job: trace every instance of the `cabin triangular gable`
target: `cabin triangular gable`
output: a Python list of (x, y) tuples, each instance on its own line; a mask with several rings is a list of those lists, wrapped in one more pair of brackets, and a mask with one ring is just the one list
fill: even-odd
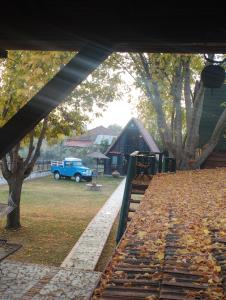
[(127, 124), (113, 144), (109, 148), (106, 152), (105, 155), (111, 159), (105, 163), (105, 174), (111, 174), (111, 172), (115, 170), (119, 171), (122, 175), (126, 174), (129, 157), (130, 154), (135, 151), (140, 151), (159, 152), (159, 149), (154, 140), (146, 129), (145, 129), (140, 121), (134, 118), (132, 118)]
[(105, 154), (107, 155), (110, 153), (117, 153), (122, 152), (127, 154), (131, 154), (133, 152), (137, 150), (142, 151), (159, 152), (159, 149), (154, 140), (147, 130), (144, 127), (140, 121), (134, 118), (132, 118), (127, 124), (113, 144), (109, 147)]
[[(207, 144), (211, 136), (219, 118), (225, 108), (226, 98), (226, 83), (221, 88), (213, 89), (206, 89), (204, 95), (203, 110), (199, 130), (199, 144), (201, 148)], [(203, 163), (202, 168), (226, 167), (226, 125), (213, 152), (209, 155), (205, 162)]]
[[(213, 89), (206, 89), (205, 92), (204, 97), (202, 117), (201, 118), (199, 131), (200, 139), (199, 138), (200, 146), (202, 147), (208, 142), (214, 129), (221, 114), (225, 108), (226, 100), (226, 84), (224, 84), (221, 88)], [(225, 124), (225, 129), (222, 133), (220, 137), (219, 141), (215, 149), (216, 150), (226, 150), (226, 126)]]

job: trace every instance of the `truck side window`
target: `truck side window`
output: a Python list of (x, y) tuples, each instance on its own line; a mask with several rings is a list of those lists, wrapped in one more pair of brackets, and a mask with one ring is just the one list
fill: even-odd
[(65, 162), (65, 167), (72, 167), (73, 165), (73, 163), (71, 162)]

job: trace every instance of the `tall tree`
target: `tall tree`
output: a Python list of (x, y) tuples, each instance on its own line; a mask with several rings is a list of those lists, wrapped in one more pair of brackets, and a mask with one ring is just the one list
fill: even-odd
[[(106, 62), (91, 75), (87, 79), (84, 83), (77, 88), (73, 92), (66, 102), (59, 107), (46, 118), (22, 141), (15, 146), (6, 156), (2, 158), (2, 173), (8, 184), (9, 188), (9, 193), (15, 205), (15, 209), (8, 215), (7, 220), (6, 228), (13, 229), (21, 227), (20, 216), (20, 204), (21, 192), (24, 179), (29, 176), (40, 153), (40, 149), (44, 138), (52, 142), (56, 141), (65, 135), (69, 135), (72, 130), (78, 133), (82, 132), (88, 119), (87, 113), (100, 114), (100, 110), (104, 109), (107, 102), (112, 101), (120, 97), (120, 94), (118, 86), (121, 81), (119, 72), (111, 68), (111, 57)], [(1, 64), (1, 86), (0, 95), (1, 99), (0, 106), (1, 110), (0, 121), (1, 126), (7, 122), (54, 74), (58, 71), (61, 66), (68, 62), (75, 53), (67, 52), (15, 51), (9, 51), (8, 59)], [(26, 156), (22, 157), (20, 149), (26, 145), (28, 150)]]
[(199, 126), (203, 107), (204, 89), (203, 85), (199, 78), (200, 73), (205, 64), (204, 58), (200, 55), (160, 54), (140, 53), (132, 53), (118, 56), (114, 59), (133, 76), (136, 86), (140, 88), (143, 94), (142, 102), (137, 106), (141, 116), (146, 119), (151, 118), (156, 121), (159, 136), (163, 145), (177, 160), (177, 167), (180, 169), (196, 168), (200, 166), (216, 146), (226, 122), (226, 108), (222, 113), (213, 131), (210, 139), (197, 157), (197, 150), (199, 141)]

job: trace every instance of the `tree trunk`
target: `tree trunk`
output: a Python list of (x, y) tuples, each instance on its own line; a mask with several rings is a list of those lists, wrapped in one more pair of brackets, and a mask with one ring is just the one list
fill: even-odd
[(20, 218), (20, 201), (22, 188), (23, 180), (24, 179), (22, 174), (18, 174), (17, 177), (13, 178), (8, 181), (9, 189), (9, 195), (14, 203), (16, 207), (15, 208), (7, 217), (6, 229), (17, 229), (21, 227)]
[(28, 152), (27, 158), (25, 160), (19, 156), (20, 143), (13, 148), (10, 152), (8, 156), (3, 157), (2, 162), (2, 172), (3, 176), (7, 181), (9, 188), (9, 198), (11, 198), (15, 206), (14, 210), (10, 213), (7, 217), (6, 229), (17, 229), (21, 227), (20, 218), (20, 202), (22, 187), (24, 179), (28, 177), (32, 171), (35, 163), (40, 153), (40, 149), (43, 141), (47, 126), (48, 121), (48, 117), (44, 119), (39, 137), (35, 148), (33, 144), (34, 140), (34, 131), (30, 133), (29, 137), (30, 137), (29, 147)]

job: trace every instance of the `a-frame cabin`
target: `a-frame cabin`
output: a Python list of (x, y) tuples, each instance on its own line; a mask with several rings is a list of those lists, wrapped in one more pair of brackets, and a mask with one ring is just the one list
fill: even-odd
[(109, 148), (106, 152), (105, 155), (111, 159), (105, 161), (105, 166), (104, 170), (105, 174), (113, 174), (111, 173), (116, 170), (122, 175), (126, 175), (127, 171), (129, 156), (132, 152), (137, 151), (142, 151), (159, 152), (159, 149), (152, 137), (139, 120), (132, 118), (127, 124), (124, 128), (121, 133), (115, 141)]
[[(201, 118), (199, 131), (200, 139), (200, 147), (204, 147), (208, 142), (220, 116), (225, 109), (226, 97), (226, 83), (221, 88), (211, 89), (205, 89), (203, 108), (202, 116)], [(203, 168), (207, 168), (226, 167), (226, 123), (223, 131), (216, 146), (212, 152), (207, 158), (201, 167)]]

